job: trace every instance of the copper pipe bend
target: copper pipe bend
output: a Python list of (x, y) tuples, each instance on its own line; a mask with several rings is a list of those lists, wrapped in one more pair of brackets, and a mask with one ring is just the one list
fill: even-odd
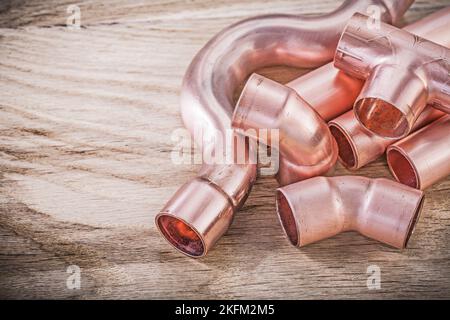
[(276, 198), (278, 215), (284, 231), (291, 244), (300, 247), (325, 239), (346, 231), (357, 231), (367, 237), (400, 249), (406, 247), (421, 212), (424, 197), (423, 192), (387, 179), (373, 179), (355, 176), (341, 176), (339, 177), (316, 177), (287, 186), (278, 189)]
[(447, 77), (450, 72), (450, 50), (443, 46), (425, 39), (416, 35), (384, 23), (377, 26), (372, 25), (369, 17), (357, 13), (350, 20), (339, 42), (335, 57), (335, 66), (355, 77), (366, 80), (361, 92), (354, 105), (355, 116), (361, 124), (374, 133), (383, 137), (396, 139), (404, 137), (411, 131), (414, 124), (425, 107), (427, 103), (445, 112), (450, 114), (450, 82)]
[[(201, 145), (204, 156), (216, 152), (214, 142), (218, 136), (225, 139), (231, 135), (231, 117), (233, 110), (233, 95), (238, 87), (250, 73), (261, 67), (277, 64), (300, 67), (317, 67), (331, 60), (340, 35), (348, 19), (356, 12), (365, 12), (369, 6), (376, 5), (381, 9), (381, 20), (395, 24), (413, 2), (409, 0), (347, 0), (334, 12), (318, 17), (306, 17), (291, 15), (269, 15), (252, 18), (237, 23), (223, 30), (208, 42), (197, 54), (186, 71), (181, 91), (181, 111), (184, 124), (194, 137), (200, 137), (196, 142)], [(181, 187), (171, 198), (155, 219), (158, 228), (166, 239), (177, 249), (183, 253), (193, 257), (202, 257), (212, 248), (215, 243), (226, 231), (231, 222), (233, 214), (242, 206), (256, 178), (256, 165), (250, 155), (249, 161), (243, 164), (205, 164), (198, 176)], [(243, 143), (243, 137), (238, 136), (239, 143)], [(194, 190), (202, 190), (202, 194), (197, 194)], [(193, 135), (199, 131), (202, 135)]]

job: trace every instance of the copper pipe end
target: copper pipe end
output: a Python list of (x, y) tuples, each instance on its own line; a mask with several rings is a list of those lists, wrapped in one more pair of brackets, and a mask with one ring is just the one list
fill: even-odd
[[(341, 164), (345, 166), (348, 169), (354, 170), (360, 167), (359, 155), (353, 140), (351, 134), (347, 128), (339, 123), (331, 121), (329, 124), (330, 130), (335, 139), (338, 146), (338, 158)], [(351, 114), (351, 110), (347, 113), (343, 115)], [(338, 118), (342, 119), (342, 116)]]
[(278, 189), (276, 198), (278, 216), (284, 231), (291, 244), (300, 247), (328, 238), (345, 231), (357, 231), (368, 237), (400, 249), (405, 248), (413, 232), (422, 208), (424, 196), (423, 192), (386, 179), (371, 179), (363, 177), (349, 176), (339, 177), (316, 177), (287, 186)]
[(442, 179), (450, 174), (450, 146), (448, 138), (450, 134), (450, 116), (446, 115), (404, 139), (399, 141), (387, 148), (387, 160), (389, 168), (394, 177), (400, 182), (406, 185), (423, 190)]
[(234, 212), (233, 206), (226, 195), (215, 187), (215, 186), (207, 181), (198, 178), (190, 181), (180, 188), (156, 217), (155, 220), (157, 227), (166, 240), (174, 247), (181, 252), (191, 257), (197, 258), (205, 256), (218, 240), (227, 230), (232, 220)]
[(279, 134), (279, 150), (281, 154), (279, 170), (277, 177), (280, 184), (284, 185), (325, 173), (333, 167), (337, 159), (337, 146), (325, 122), (310, 105), (297, 95), (293, 89), (254, 73), (249, 79), (241, 94), (232, 118), (232, 127), (239, 132), (268, 145), (274, 146), (269, 136), (259, 136), (259, 129), (278, 130)]
[(416, 111), (422, 112), (427, 102), (428, 96), (427, 89), (425, 83), (414, 74), (408, 71), (405, 72), (400, 68), (392, 66), (383, 66), (374, 70), (364, 85), (360, 95), (354, 105), (354, 111), (356, 117), (362, 125), (375, 134), (385, 138), (398, 139), (408, 135), (417, 119)]
[[(382, 155), (386, 151), (387, 147), (398, 140), (385, 138), (379, 136), (372, 133), (359, 123), (355, 117), (354, 112), (351, 110), (346, 113), (329, 122), (328, 124), (333, 135), (338, 145), (339, 155), (339, 161), (347, 168), (351, 170), (356, 170), (375, 160)], [(429, 106), (419, 117), (413, 127), (412, 131), (415, 131), (434, 121), (443, 115), (444, 113)]]

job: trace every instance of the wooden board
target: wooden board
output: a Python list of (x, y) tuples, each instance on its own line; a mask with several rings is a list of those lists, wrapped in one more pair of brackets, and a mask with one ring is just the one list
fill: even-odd
[[(73, 1), (61, 0), (39, 1), (5, 1), (0, 6), (0, 298), (379, 298), (450, 298), (450, 178), (428, 189), (423, 215), (407, 250), (398, 251), (351, 232), (298, 250), (289, 245), (276, 218), (274, 202), (275, 179), (268, 177), (259, 179), (243, 209), (238, 213), (230, 230), (206, 258), (199, 260), (190, 259), (176, 252), (158, 235), (153, 219), (169, 197), (185, 181), (194, 175), (199, 166), (171, 164), (170, 155), (174, 143), (169, 138), (175, 129), (182, 128), (179, 112), (178, 97), (183, 74), (193, 56), (211, 36), (230, 23), (252, 15), (277, 12), (292, 13), (324, 13), (337, 7), (337, 1), (294, 1), (282, 0), (266, 2), (233, 0), (167, 1), (78, 1), (81, 12), (81, 30), (70, 30), (66, 27), (67, 7)], [(411, 22), (450, 4), (446, 1), (418, 1), (406, 15), (405, 22)], [(278, 67), (261, 70), (263, 74), (284, 83), (305, 71)], [(373, 177), (390, 177), (383, 158), (356, 173)], [(381, 290), (368, 290), (366, 284), (370, 264), (381, 268)], [(70, 264), (81, 267), (81, 289), (70, 290), (66, 285)], [(339, 165), (335, 174), (351, 174)]]

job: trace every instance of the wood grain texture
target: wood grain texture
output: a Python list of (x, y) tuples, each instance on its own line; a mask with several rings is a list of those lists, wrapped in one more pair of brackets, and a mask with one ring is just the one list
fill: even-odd
[[(450, 298), (450, 178), (428, 189), (423, 214), (407, 250), (397, 251), (354, 233), (343, 234), (299, 250), (289, 245), (276, 218), (274, 200), (275, 179), (267, 177), (258, 180), (244, 208), (238, 213), (230, 230), (205, 259), (193, 260), (177, 253), (158, 234), (152, 220), (168, 198), (187, 179), (194, 176), (198, 165), (174, 165), (170, 160), (171, 133), (182, 125), (179, 113), (178, 96), (183, 74), (193, 56), (211, 36), (230, 23), (252, 15), (277, 12), (294, 13), (322, 13), (337, 7), (338, 2), (310, 0), (301, 1), (213, 0), (187, 1), (80, 1), (82, 29), (70, 31), (65, 27), (67, 6), (74, 2), (65, 0), (33, 1), (12, 0), (0, 2), (0, 298), (336, 298)], [(406, 16), (405, 22), (410, 22), (450, 4), (446, 1), (417, 1)], [(275, 67), (260, 72), (276, 80), (287, 82), (305, 71)], [(366, 268), (373, 263), (381, 268), (382, 290), (368, 290)], [(386, 162), (382, 159), (355, 173), (372, 177), (389, 177)], [(81, 290), (68, 290), (66, 268), (73, 263), (81, 267)], [(352, 174), (338, 165), (335, 174)]]

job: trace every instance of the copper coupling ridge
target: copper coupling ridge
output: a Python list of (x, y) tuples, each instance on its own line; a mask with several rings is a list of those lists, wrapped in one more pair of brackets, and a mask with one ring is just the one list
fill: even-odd
[(374, 25), (370, 18), (361, 14), (357, 13), (350, 20), (339, 41), (335, 56), (334, 65), (352, 76), (366, 81), (354, 105), (355, 116), (362, 125), (379, 136), (398, 139), (406, 136), (412, 129), (414, 124), (425, 107), (427, 103), (447, 113), (450, 113), (450, 82), (448, 77), (450, 70), (450, 50), (438, 44), (408, 32), (378, 21), (378, 25)]

